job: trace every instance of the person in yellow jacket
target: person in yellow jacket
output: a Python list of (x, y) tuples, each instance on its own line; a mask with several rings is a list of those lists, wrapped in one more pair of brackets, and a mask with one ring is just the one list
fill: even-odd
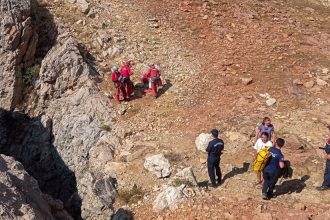
[[(273, 145), (271, 141), (269, 139), (269, 134), (267, 132), (263, 132), (260, 137), (256, 142), (254, 146), (254, 148), (256, 151), (255, 159), (256, 161), (260, 150), (264, 149), (268, 147), (272, 147)], [(258, 185), (262, 184), (261, 171), (262, 170), (258, 169), (254, 171), (256, 171), (257, 177), (256, 185)]]

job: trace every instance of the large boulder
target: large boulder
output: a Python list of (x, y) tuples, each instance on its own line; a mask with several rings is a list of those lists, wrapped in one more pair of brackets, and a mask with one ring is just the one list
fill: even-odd
[(171, 167), (169, 162), (165, 157), (163, 154), (158, 154), (156, 155), (150, 156), (145, 159), (144, 168), (148, 170), (149, 171), (154, 172), (158, 178), (162, 178), (169, 177), (171, 174)]
[(0, 155), (0, 203), (1, 219), (47, 219), (51, 220), (55, 219), (64, 220), (72, 220), (72, 218), (65, 210), (62, 202), (54, 199), (50, 196), (42, 193), (39, 188), (38, 182), (25, 171), (22, 164), (7, 156)]
[(206, 152), (206, 150), (208, 143), (212, 140), (212, 136), (211, 134), (203, 133), (202, 133), (196, 138), (195, 143), (196, 147), (198, 151)]
[(22, 69), (33, 62), (38, 40), (38, 36), (35, 30), (35, 26), (33, 25), (32, 14), (33, 8), (30, 0), (3, 0), (0, 5), (0, 84), (0, 106), (7, 110), (13, 110), (22, 98)]
[(183, 169), (178, 171), (174, 177), (173, 176), (172, 182), (175, 183), (181, 183), (189, 185), (196, 186), (198, 185), (198, 183), (197, 181), (194, 173), (192, 167), (187, 167)]
[(185, 194), (184, 196), (183, 190), (185, 186), (183, 185), (178, 187), (170, 186), (167, 187), (158, 195), (153, 203), (153, 210), (158, 212), (168, 208), (172, 210), (178, 208), (178, 206), (185, 198)]

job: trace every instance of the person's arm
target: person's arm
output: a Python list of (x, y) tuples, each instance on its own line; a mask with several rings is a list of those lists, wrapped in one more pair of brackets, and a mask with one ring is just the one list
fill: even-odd
[(271, 133), (271, 138), (272, 136), (271, 140), (273, 144), (275, 144), (276, 136), (274, 129)]
[(205, 150), (207, 151), (205, 152), (209, 152), (210, 151), (212, 146), (211, 147), (211, 143), (209, 143)]
[(256, 130), (255, 136), (253, 142), (253, 144), (256, 144), (259, 134), (260, 130), (259, 132), (259, 127), (257, 127)]
[(326, 157), (326, 159), (330, 160), (330, 154), (327, 154)]

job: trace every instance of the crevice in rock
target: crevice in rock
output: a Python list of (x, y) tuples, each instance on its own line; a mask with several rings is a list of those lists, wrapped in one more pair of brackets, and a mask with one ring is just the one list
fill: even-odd
[(36, 179), (42, 192), (50, 195), (54, 198), (62, 201), (67, 211), (76, 219), (81, 219), (81, 199), (78, 193), (75, 173), (68, 168), (52, 143), (54, 139), (52, 131), (52, 123), (51, 119), (44, 115), (40, 115), (34, 118), (31, 118), (25, 114), (18, 112), (10, 112), (0, 108), (0, 154), (4, 154), (13, 157), (22, 163), (28, 173)]

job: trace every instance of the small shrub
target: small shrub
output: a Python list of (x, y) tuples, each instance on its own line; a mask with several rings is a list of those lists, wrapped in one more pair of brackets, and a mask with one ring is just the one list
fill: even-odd
[(47, 7), (48, 5), (48, 4), (47, 0), (37, 0), (39, 8), (40, 7)]
[(180, 179), (175, 179), (173, 180), (171, 185), (175, 186), (176, 187), (183, 185), (183, 184), (189, 187), (193, 187), (194, 186), (193, 183), (188, 180)]
[(127, 204), (131, 203), (135, 203), (142, 199), (144, 194), (144, 193), (141, 187), (138, 187), (135, 183), (133, 187), (131, 188), (133, 189), (123, 190), (119, 191), (117, 195), (117, 198), (121, 201)]
[(25, 72), (23, 74), (23, 81), (25, 85), (30, 86), (35, 82), (39, 75), (40, 70), (40, 66), (41, 65), (37, 64), (35, 65), (34, 65), (25, 69)]
[(167, 158), (170, 162), (175, 163), (180, 162), (182, 160), (181, 155), (173, 152), (168, 152), (170, 153), (167, 153), (164, 155), (166, 159)]
[(111, 127), (108, 125), (103, 124), (100, 128), (102, 130), (110, 132), (111, 131)]

